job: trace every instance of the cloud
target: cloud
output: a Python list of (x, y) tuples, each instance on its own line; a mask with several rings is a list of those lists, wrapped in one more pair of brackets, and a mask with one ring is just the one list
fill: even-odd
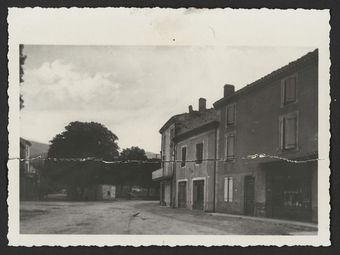
[(58, 133), (71, 121), (96, 121), (104, 124), (119, 137), (119, 144), (121, 148), (137, 145), (151, 151), (158, 151), (160, 144), (158, 129), (173, 115), (187, 111), (189, 105), (193, 105), (194, 109), (198, 108), (198, 97), (205, 97), (207, 101), (207, 107), (212, 107), (212, 103), (221, 98), (223, 94), (223, 85), (227, 83), (234, 84), (236, 89), (256, 80), (306, 53), (311, 49), (300, 48), (265, 48), (194, 46), (179, 46), (173, 47), (153, 46), (25, 46), (25, 53), (27, 57), (25, 64), (24, 83), (21, 87), (25, 105), (21, 113), (21, 132), (24, 137), (43, 142), (50, 140)]
[[(25, 104), (29, 105), (30, 109), (35, 110), (39, 110), (43, 109), (47, 110), (78, 109), (98, 109), (98, 107), (107, 107), (107, 104), (111, 104), (119, 94), (120, 84), (114, 80), (115, 74), (107, 72), (98, 72), (92, 75), (86, 72), (77, 70), (72, 64), (63, 62), (59, 60), (51, 62), (45, 62), (38, 68), (25, 70), (25, 80), (22, 88), (22, 92), (24, 96)], [(102, 104), (97, 104), (99, 99)]]

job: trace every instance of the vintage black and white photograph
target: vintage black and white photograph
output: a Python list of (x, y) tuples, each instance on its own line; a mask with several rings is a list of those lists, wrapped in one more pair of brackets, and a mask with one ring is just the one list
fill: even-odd
[[(232, 18), (236, 13), (195, 10), (165, 10), (120, 9), (110, 11), (132, 16), (131, 21), (150, 26), (151, 34), (158, 39), (145, 43), (147, 37), (135, 38), (140, 34), (129, 31), (128, 44), (114, 38), (124, 33), (124, 25), (111, 23), (117, 33), (104, 35), (102, 43), (81, 39), (92, 37), (70, 27), (67, 33), (59, 31), (55, 41), (39, 40), (44, 34), (37, 38), (22, 40), (15, 36), (11, 45), (12, 79), (15, 83), (12, 96), (13, 109), (17, 111), (17, 131), (12, 137), (16, 153), (10, 153), (10, 161), (18, 171), (10, 177), (10, 199), (15, 200), (10, 209), (10, 218), (17, 228), (11, 234), (29, 238), (22, 243), (34, 245), (35, 236), (43, 236), (42, 244), (86, 244), (76, 237), (81, 234), (86, 240), (97, 239), (100, 244), (110, 245), (110, 236), (120, 238), (128, 245), (129, 235), (146, 238), (151, 235), (160, 239), (161, 244), (166, 244), (167, 237), (174, 244), (183, 235), (212, 238), (217, 237), (225, 245), (238, 243), (229, 240), (253, 240), (248, 244), (277, 244), (288, 244), (297, 237), (300, 244), (327, 243), (329, 214), (328, 175), (328, 124), (320, 121), (328, 118), (328, 107), (321, 107), (329, 99), (324, 97), (329, 89), (327, 67), (327, 46), (320, 43), (286, 43), (249, 45), (243, 43), (255, 33), (247, 22), (238, 29), (246, 34), (239, 44), (227, 44), (223, 36), (231, 27), (218, 25), (220, 17)], [(261, 28), (264, 17), (276, 22), (288, 21), (301, 16), (302, 21), (298, 29), (306, 29), (306, 38), (322, 36), (307, 30), (315, 24), (303, 23), (303, 13), (272, 16), (268, 10), (266, 16), (239, 16), (233, 20), (252, 17)], [(25, 26), (25, 17), (42, 32), (33, 16), (33, 8), (26, 17), (22, 10), (13, 11), (12, 20), (18, 31)], [(192, 36), (191, 43), (182, 34), (197, 25), (218, 44)], [(287, 22), (282, 29), (285, 38), (292, 34), (290, 29), (294, 22)], [(57, 12), (72, 18), (76, 10)], [(57, 23), (52, 18), (50, 31), (55, 31)], [(48, 12), (40, 9), (40, 13), (48, 20)], [(14, 22), (15, 14), (24, 19)], [(76, 16), (74, 27), (80, 27)], [(62, 37), (72, 33), (71, 39)], [(261, 35), (270, 38), (271, 34)]]

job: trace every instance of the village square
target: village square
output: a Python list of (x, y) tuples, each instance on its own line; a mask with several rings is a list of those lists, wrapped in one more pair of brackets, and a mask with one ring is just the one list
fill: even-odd
[[(137, 123), (129, 124), (119, 129), (126, 119), (123, 115), (116, 123), (118, 132), (105, 124), (107, 118), (101, 106), (94, 110), (97, 118), (90, 120), (72, 114), (64, 128), (55, 133), (48, 143), (38, 142), (25, 136), (20, 138), (20, 234), (171, 234), (260, 235), (317, 235), (318, 211), (317, 181), (318, 176), (318, 50), (314, 49), (267, 73), (259, 79), (249, 82), (239, 89), (228, 83), (220, 84), (219, 99), (208, 103), (205, 93), (194, 99), (196, 104), (191, 104), (181, 111), (162, 116), (160, 124), (152, 124), (147, 118), (158, 114), (154, 107)], [(53, 72), (68, 67), (58, 61), (42, 67), (44, 74), (51, 72), (51, 78), (44, 77), (37, 79), (33, 77), (39, 70), (34, 68), (32, 56), (48, 49), (22, 45), (20, 49), (21, 85), (24, 90), (21, 96), (21, 112), (25, 113), (35, 99), (30, 99), (29, 85), (44, 79), (46, 84), (58, 83), (72, 74), (73, 69), (65, 69), (59, 78)], [(112, 88), (105, 73), (95, 75), (76, 76), (84, 82), (84, 90), (89, 89), (88, 102), (92, 102), (91, 95), (100, 94), (103, 103), (111, 104), (110, 99), (106, 103), (104, 95), (120, 88), (119, 83)], [(146, 140), (145, 129), (157, 138), (154, 148), (161, 148), (154, 152), (140, 145)], [(87, 82), (96, 82), (100, 80), (101, 88), (93, 91), (86, 87)], [(150, 104), (142, 90), (137, 103)], [(131, 139), (129, 146), (121, 145), (120, 141), (124, 142), (134, 135), (139, 137), (136, 141)], [(65, 106), (58, 101), (61, 110), (65, 107), (73, 107), (70, 102), (65, 100)], [(117, 101), (121, 97), (118, 91), (109, 95)], [(27, 119), (26, 130), (35, 130)], [(129, 110), (129, 99), (121, 103)], [(122, 110), (116, 109), (110, 118)], [(117, 133), (124, 134), (122, 140)], [(153, 79), (151, 73), (146, 79)], [(129, 118), (130, 122), (139, 116)], [(26, 71), (27, 63), (31, 69)], [(71, 91), (65, 97), (72, 96)]]

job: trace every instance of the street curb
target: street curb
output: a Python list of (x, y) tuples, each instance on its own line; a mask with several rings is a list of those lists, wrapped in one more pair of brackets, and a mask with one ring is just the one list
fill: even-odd
[(275, 219), (271, 218), (255, 217), (250, 216), (238, 215), (222, 213), (209, 213), (209, 215), (214, 216), (220, 216), (237, 218), (253, 220), (267, 222), (275, 223), (280, 224), (285, 224), (301, 226), (305, 227), (318, 228), (318, 224), (312, 223), (303, 222), (287, 220)]

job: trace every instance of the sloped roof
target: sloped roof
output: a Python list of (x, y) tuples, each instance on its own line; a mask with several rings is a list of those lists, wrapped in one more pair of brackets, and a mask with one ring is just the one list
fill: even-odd
[(263, 77), (253, 82), (238, 90), (234, 93), (227, 97), (224, 97), (220, 99), (213, 104), (215, 108), (223, 105), (228, 101), (235, 96), (252, 91), (253, 89), (260, 88), (269, 84), (273, 81), (285, 75), (289, 72), (309, 63), (314, 61), (318, 61), (318, 49), (308, 53), (300, 58), (282, 67)]
[(213, 108), (209, 108), (211, 109), (207, 109), (200, 111), (194, 111), (180, 114), (172, 116), (162, 127), (159, 131), (161, 133), (171, 125), (175, 123), (176, 127), (176, 135), (190, 130), (201, 126), (213, 121), (217, 121), (218, 119), (218, 115), (217, 111)]
[(159, 131), (161, 133), (174, 123), (180, 121), (184, 120), (189, 113), (181, 113), (183, 114), (178, 114), (173, 116), (163, 125)]
[(192, 113), (188, 113), (188, 116), (184, 120), (177, 123), (176, 126), (176, 136), (181, 135), (188, 132), (203, 126), (212, 122), (215, 122), (219, 120), (218, 113), (214, 108), (210, 108), (212, 109), (208, 109), (201, 111), (193, 111)]
[(27, 140), (21, 137), (20, 138), (20, 144), (26, 144), (30, 146), (31, 146), (31, 143)]

